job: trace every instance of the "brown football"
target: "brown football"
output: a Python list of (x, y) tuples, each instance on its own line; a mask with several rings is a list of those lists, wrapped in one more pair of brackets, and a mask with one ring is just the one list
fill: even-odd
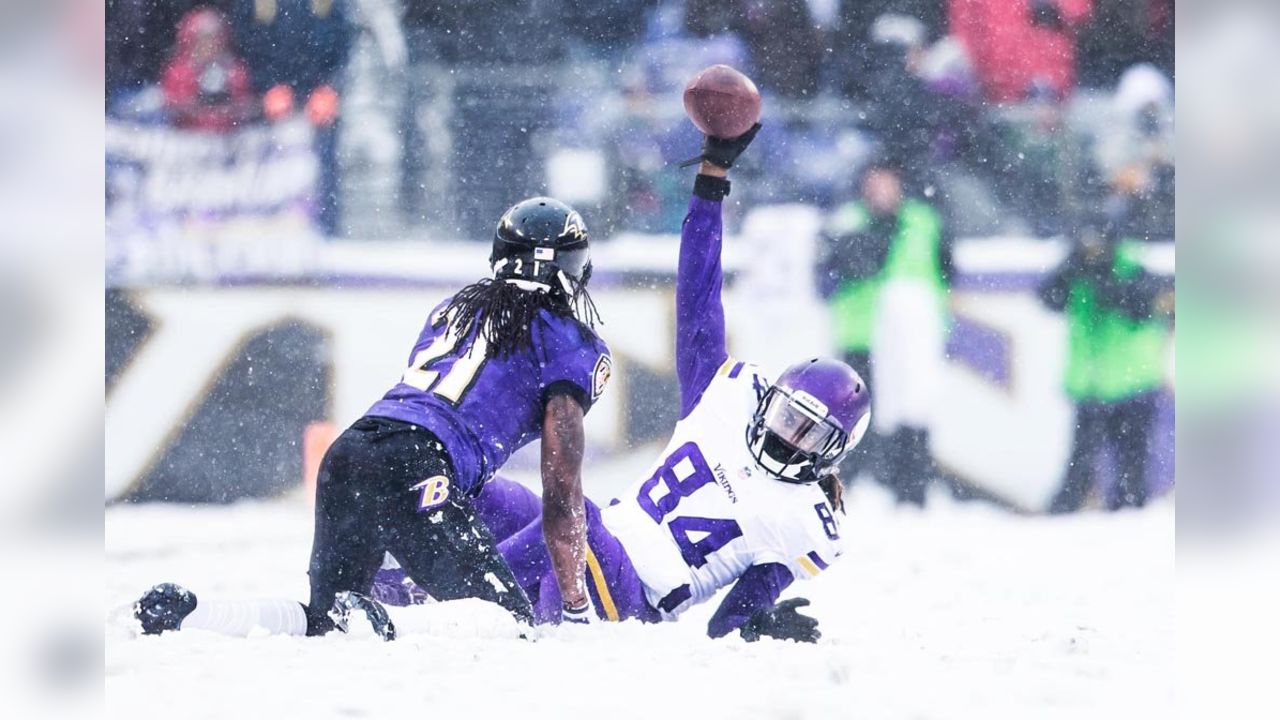
[(684, 90), (683, 99), (686, 112), (697, 128), (705, 134), (720, 138), (734, 138), (746, 132), (758, 121), (761, 113), (761, 95), (752, 80), (732, 67), (721, 64), (703, 69), (691, 79)]

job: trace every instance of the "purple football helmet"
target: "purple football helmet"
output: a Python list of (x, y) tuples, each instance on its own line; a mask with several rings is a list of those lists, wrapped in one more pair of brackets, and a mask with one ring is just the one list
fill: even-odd
[(844, 455), (861, 441), (870, 423), (871, 412), (869, 388), (853, 368), (838, 360), (814, 358), (790, 366), (765, 393), (759, 403), (747, 432), (748, 447), (758, 464), (777, 479), (797, 483), (815, 482), (832, 470)]

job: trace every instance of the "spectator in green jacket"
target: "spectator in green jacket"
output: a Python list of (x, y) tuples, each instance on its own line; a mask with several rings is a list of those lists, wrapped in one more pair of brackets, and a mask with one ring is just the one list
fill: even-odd
[(1081, 509), (1097, 485), (1097, 465), (1103, 451), (1109, 448), (1114, 452), (1117, 480), (1104, 502), (1108, 509), (1143, 506), (1147, 499), (1146, 462), (1158, 391), (1164, 383), (1169, 319), (1173, 308), (1171, 283), (1148, 272), (1136, 261), (1137, 242), (1119, 240), (1112, 224), (1100, 215), (1082, 224), (1071, 254), (1040, 288), (1041, 299), (1049, 308), (1067, 313), (1069, 351), (1064, 389), (1077, 405), (1073, 446), (1064, 482), (1049, 506), (1050, 513), (1066, 513)]
[[(938, 368), (941, 362), (947, 290), (951, 274), (951, 238), (938, 211), (924, 201), (904, 194), (901, 171), (892, 163), (880, 159), (867, 167), (860, 182), (861, 197), (836, 208), (826, 224), (824, 248), (818, 266), (817, 287), (830, 304), (836, 349), (874, 389), (873, 429), (888, 436), (881, 439), (868, 434), (865, 467), (846, 469), (845, 477), (852, 478), (860, 468), (891, 487), (900, 501), (923, 506), (928, 483), (934, 473), (926, 410), (916, 401), (899, 402), (915, 392), (901, 386), (909, 380), (889, 370), (918, 367)], [(878, 319), (894, 309), (881, 306), (887, 289), (924, 299), (925, 316), (912, 325), (937, 341), (919, 346), (895, 342), (895, 352), (913, 356), (892, 361), (894, 368), (875, 368), (874, 338), (898, 339), (877, 328)], [(918, 315), (922, 303), (913, 303)]]

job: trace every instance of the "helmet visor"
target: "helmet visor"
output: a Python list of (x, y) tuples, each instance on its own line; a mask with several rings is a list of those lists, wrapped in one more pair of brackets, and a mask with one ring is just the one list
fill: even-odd
[(819, 403), (805, 393), (792, 394), (780, 388), (775, 388), (766, 402), (764, 417), (764, 427), (785, 443), (800, 452), (826, 456), (836, 445), (842, 433), (841, 429), (827, 419)]

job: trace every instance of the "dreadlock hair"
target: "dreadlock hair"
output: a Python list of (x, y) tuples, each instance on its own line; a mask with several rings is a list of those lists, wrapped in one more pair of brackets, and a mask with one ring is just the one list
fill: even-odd
[(587, 341), (594, 337), (593, 329), (597, 323), (603, 324), (598, 312), (583, 283), (572, 283), (574, 290), (572, 295), (540, 289), (527, 289), (507, 280), (484, 279), (460, 289), (450, 300), (442, 313), (454, 337), (467, 338), (478, 326), (488, 345), (488, 356), (505, 357), (531, 346), (532, 326), (542, 311), (575, 321), (583, 341)]
[(840, 478), (838, 472), (833, 472), (825, 475), (819, 480), (819, 485), (826, 495), (833, 509), (843, 512), (843, 486)]

